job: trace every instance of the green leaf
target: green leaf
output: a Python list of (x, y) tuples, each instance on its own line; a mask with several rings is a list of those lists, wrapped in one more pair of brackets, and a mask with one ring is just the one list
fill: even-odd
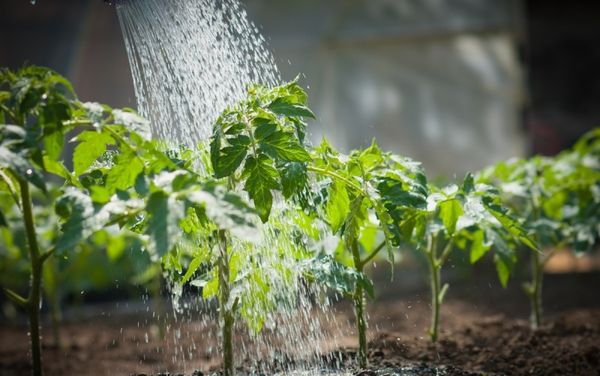
[(197, 189), (186, 195), (185, 199), (193, 204), (202, 206), (204, 209), (204, 214), (222, 230), (227, 230), (239, 239), (254, 242), (258, 241), (260, 234), (255, 225), (256, 217), (256, 211), (250, 207), (239, 195), (227, 190), (224, 186), (216, 184), (207, 184), (201, 189)]
[(265, 122), (261, 122), (256, 128), (254, 132), (254, 137), (259, 141), (260, 141), (268, 137), (274, 133), (277, 129), (277, 124), (271, 121), (271, 119), (265, 119), (266, 121)]
[(285, 161), (308, 162), (311, 158), (307, 151), (300, 145), (293, 134), (287, 133), (280, 131), (276, 131), (263, 139), (259, 144), (261, 150), (276, 160), (279, 159)]
[(486, 237), (493, 243), (495, 251), (494, 258), (499, 279), (503, 287), (506, 287), (511, 273), (516, 261), (516, 256), (513, 249), (508, 245), (501, 235), (494, 230), (488, 229), (486, 232)]
[(159, 191), (152, 194), (149, 198), (146, 207), (146, 212), (150, 213), (146, 232), (150, 237), (150, 248), (154, 255), (161, 257), (169, 251), (176, 243), (179, 238), (180, 233), (179, 222), (184, 216), (184, 210), (182, 205), (171, 197), (164, 193)]
[(470, 256), (470, 263), (473, 264), (479, 260), (490, 248), (491, 244), (486, 244), (484, 232), (481, 230), (479, 230), (474, 233), (471, 245)]
[(277, 170), (273, 167), (272, 162), (268, 157), (261, 155), (256, 158), (251, 156), (246, 161), (243, 174), (247, 178), (243, 189), (248, 192), (249, 196), (253, 201), (261, 219), (264, 223), (268, 220), (272, 206), (273, 199), (271, 190), (280, 188), (277, 179), (278, 175)]
[(179, 282), (180, 284), (184, 284), (191, 279), (200, 266), (203, 259), (202, 257), (196, 257), (191, 260), (186, 272), (182, 278)]
[(347, 296), (353, 296), (356, 290), (356, 287), (360, 285), (370, 297), (374, 297), (374, 289), (372, 281), (362, 273), (357, 271), (351, 267), (346, 266), (336, 261), (330, 255), (320, 254), (318, 256), (308, 261), (306, 266), (307, 274), (318, 283)]
[(44, 165), (46, 172), (56, 175), (72, 183), (71, 180), (71, 175), (69, 171), (63, 164), (61, 161), (54, 160), (44, 155)]
[(227, 177), (233, 174), (239, 167), (246, 157), (247, 151), (245, 146), (241, 145), (237, 145), (235, 146), (229, 146), (224, 148), (219, 152), (218, 156), (215, 160), (216, 164), (213, 165), (213, 169), (215, 173), (215, 177), (220, 178)]
[(308, 181), (307, 168), (305, 164), (298, 162), (290, 162), (285, 164), (280, 168), (279, 173), (281, 178), (282, 190), (283, 195), (287, 199), (302, 192), (305, 188)]
[(472, 173), (468, 172), (466, 176), (463, 183), (463, 187), (462, 188), (465, 193), (468, 194), (474, 191), (475, 189), (474, 177)]
[(31, 165), (27, 159), (16, 153), (0, 145), (0, 167), (7, 168), (20, 178), (29, 182), (44, 192), (47, 192), (45, 181), (40, 173)]
[(295, 116), (304, 117), (315, 118), (314, 113), (306, 106), (302, 104), (293, 102), (289, 98), (285, 97), (281, 97), (274, 100), (268, 107), (272, 111), (275, 113), (286, 116)]
[(456, 226), (457, 222), (460, 217), (463, 213), (463, 210), (460, 201), (457, 199), (450, 199), (442, 201), (438, 205), (439, 211), (439, 215), (449, 235), (455, 234)]
[(334, 180), (330, 186), (328, 193), (328, 197), (325, 209), (325, 213), (330, 226), (334, 234), (340, 230), (350, 212), (350, 200), (345, 185), (337, 180)]
[(84, 131), (78, 135), (76, 139), (79, 143), (75, 148), (73, 155), (73, 163), (75, 175), (78, 176), (86, 172), (91, 165), (101, 156), (105, 153), (107, 146), (114, 144), (114, 139), (108, 134), (102, 132), (88, 131)]
[(44, 140), (44, 148), (48, 157), (52, 160), (56, 161), (60, 156), (62, 152), (64, 141), (64, 136), (62, 132), (56, 131), (50, 134), (45, 136), (43, 140)]
[(115, 165), (108, 171), (106, 182), (106, 186), (110, 191), (119, 190), (126, 190), (134, 186), (138, 175), (144, 170), (144, 164), (135, 154), (131, 153), (117, 154)]
[(70, 251), (98, 230), (104, 225), (103, 221), (95, 216), (95, 212), (91, 198), (82, 192), (73, 188), (67, 188), (66, 192), (56, 201), (55, 208), (57, 214), (65, 220), (61, 227), (61, 233), (56, 244), (56, 252), (60, 254), (65, 251)]

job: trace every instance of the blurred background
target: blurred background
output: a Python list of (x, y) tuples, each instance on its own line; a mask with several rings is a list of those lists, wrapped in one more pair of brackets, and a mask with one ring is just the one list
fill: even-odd
[[(319, 119), (312, 127), (312, 138), (316, 143), (324, 134), (343, 150), (368, 144), (374, 136), (384, 148), (422, 160), (430, 174), (449, 177), (480, 168), (497, 160), (536, 153), (553, 154), (570, 145), (587, 130), (600, 123), (600, 78), (594, 70), (600, 65), (600, 49), (596, 46), (600, 33), (600, 3), (517, 0), (245, 0), (250, 17), (260, 27), (274, 54), (284, 79), (292, 79), (299, 73), (305, 74), (301, 83), (308, 88), (312, 107)], [(28, 0), (1, 0), (0, 5), (0, 66), (17, 68), (25, 62), (52, 67), (72, 81), (81, 99), (105, 102), (111, 106), (136, 106), (128, 60), (115, 9), (98, 0), (38, 0), (34, 7)]]

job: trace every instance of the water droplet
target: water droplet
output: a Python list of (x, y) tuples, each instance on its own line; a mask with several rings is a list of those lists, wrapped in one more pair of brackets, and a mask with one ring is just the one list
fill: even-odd
[(27, 169), (26, 172), (27, 175), (32, 175), (33, 171), (32, 169)]

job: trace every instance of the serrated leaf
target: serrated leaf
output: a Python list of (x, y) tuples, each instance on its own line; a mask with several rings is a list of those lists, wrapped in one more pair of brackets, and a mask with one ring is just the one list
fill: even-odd
[(299, 143), (293, 134), (287, 133), (280, 131), (276, 131), (263, 139), (263, 140), (259, 142), (260, 149), (271, 157), (276, 160), (281, 160), (291, 162), (307, 162), (311, 159), (308, 153)]
[(201, 205), (204, 209), (204, 213), (206, 217), (216, 224), (219, 229), (226, 230), (238, 238), (250, 242), (259, 242), (260, 234), (255, 225), (256, 211), (250, 207), (240, 196), (227, 190), (223, 186), (215, 184), (208, 184), (201, 189), (196, 190), (186, 195), (186, 200), (196, 205)]
[(438, 204), (439, 212), (439, 216), (443, 223), (450, 236), (455, 233), (457, 221), (463, 213), (463, 210), (460, 201), (457, 199), (451, 199), (442, 201)]
[(101, 156), (105, 153), (107, 146), (114, 144), (114, 139), (108, 134), (102, 132), (88, 131), (84, 131), (78, 135), (76, 139), (79, 143), (75, 148), (73, 155), (73, 166), (75, 175), (78, 176), (86, 172), (91, 165)]
[(295, 116), (304, 117), (315, 118), (315, 116), (311, 110), (306, 106), (302, 104), (291, 101), (289, 98), (284, 97), (275, 99), (268, 107), (271, 111), (277, 114), (288, 116)]
[(372, 281), (362, 273), (357, 271), (351, 267), (346, 266), (336, 261), (329, 255), (320, 254), (309, 262), (307, 269), (308, 273), (316, 282), (336, 291), (348, 296), (352, 296), (355, 292), (358, 285), (360, 285), (370, 297), (374, 297), (374, 289)]
[(106, 186), (110, 191), (119, 190), (126, 190), (134, 186), (138, 175), (144, 170), (144, 164), (134, 153), (125, 153), (117, 155), (115, 164), (108, 172), (106, 180)]
[(161, 257), (169, 251), (177, 242), (180, 233), (179, 222), (184, 216), (184, 212), (183, 205), (164, 193), (159, 191), (152, 194), (149, 198), (146, 207), (146, 212), (151, 213), (149, 217), (146, 232), (150, 237), (150, 246), (155, 256)]
[(217, 178), (227, 177), (233, 174), (239, 167), (246, 157), (247, 151), (245, 146), (241, 145), (234, 146), (229, 146), (221, 149), (218, 156), (215, 160), (216, 164), (213, 165), (213, 169)]
[(55, 208), (57, 214), (65, 220), (61, 227), (61, 233), (56, 243), (56, 252), (59, 254), (63, 252), (71, 250), (95, 232), (102, 228), (104, 224), (101, 218), (96, 217), (94, 207), (91, 198), (82, 192), (73, 188), (67, 188), (66, 192), (56, 201)]
[(273, 134), (277, 129), (277, 124), (271, 121), (271, 119), (263, 119), (266, 121), (260, 123), (256, 128), (254, 131), (254, 137), (259, 141), (260, 141)]
[(253, 157), (249, 157), (246, 161), (243, 174), (246, 178), (244, 189), (253, 201), (256, 209), (262, 221), (265, 222), (268, 220), (272, 206), (273, 197), (271, 190), (280, 188), (277, 180), (278, 176), (277, 170), (273, 166), (272, 161), (267, 157), (262, 155), (257, 158)]
[(77, 183), (71, 180), (71, 175), (69, 171), (63, 164), (61, 161), (53, 160), (44, 155), (44, 163), (45, 171), (52, 174), (59, 176), (66, 180), (69, 180), (69, 183)]
[(286, 199), (288, 199), (304, 190), (308, 181), (307, 168), (305, 164), (298, 162), (288, 162), (280, 168), (280, 173), (282, 188), (282, 193)]
[(334, 234), (340, 230), (350, 212), (350, 200), (345, 185), (337, 180), (334, 180), (330, 186), (328, 193), (328, 197), (325, 209), (325, 213), (330, 226)]

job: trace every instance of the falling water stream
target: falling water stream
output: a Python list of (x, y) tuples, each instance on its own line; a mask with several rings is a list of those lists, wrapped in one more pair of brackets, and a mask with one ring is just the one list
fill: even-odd
[(265, 41), (256, 27), (248, 18), (245, 10), (238, 0), (122, 0), (117, 3), (117, 9), (132, 71), (139, 112), (151, 121), (153, 133), (159, 138), (193, 146), (209, 137), (212, 124), (223, 109), (244, 97), (246, 86), (251, 83), (274, 85), (280, 81), (280, 76), (272, 55), (265, 46)]
[[(243, 6), (236, 0), (123, 0), (116, 3), (132, 72), (139, 112), (151, 121), (153, 135), (174, 144), (184, 144), (193, 147), (209, 138), (213, 122), (224, 109), (243, 98), (248, 84), (257, 83), (274, 86), (280, 82), (280, 76), (274, 60), (257, 28), (249, 19)], [(279, 363), (280, 367), (289, 363), (287, 356), (302, 360), (301, 366), (296, 363), (293, 370), (285, 369), (286, 373), (295, 372), (322, 374), (323, 366), (320, 354), (329, 351), (320, 344), (337, 347), (336, 339), (342, 331), (333, 315), (324, 314), (330, 306), (327, 296), (316, 287), (307, 287), (301, 283), (300, 271), (286, 246), (290, 247), (292, 234), (275, 233), (268, 224), (262, 226), (262, 241), (254, 246), (253, 251), (244, 253), (242, 244), (236, 251), (243, 257), (252, 257), (252, 253), (261, 255), (261, 268), (269, 278), (270, 288), (267, 299), (277, 308), (265, 319), (265, 335), (244, 335), (241, 346), (237, 345), (236, 362), (252, 360), (256, 371), (270, 371), (262, 365)], [(196, 345), (184, 350), (177, 340), (183, 335), (201, 338), (203, 342), (215, 342), (216, 332), (215, 328), (216, 316), (210, 304), (196, 299), (179, 303), (179, 289), (173, 289), (176, 310), (172, 313), (178, 321), (199, 321), (200, 325), (195, 333), (184, 333), (173, 328), (173, 368), (179, 369), (198, 354), (199, 350)], [(273, 216), (282, 221), (287, 221), (284, 204), (280, 202), (274, 210)], [(252, 285), (247, 284), (244, 294), (253, 294)], [(319, 297), (318, 309), (314, 303), (315, 297)]]

